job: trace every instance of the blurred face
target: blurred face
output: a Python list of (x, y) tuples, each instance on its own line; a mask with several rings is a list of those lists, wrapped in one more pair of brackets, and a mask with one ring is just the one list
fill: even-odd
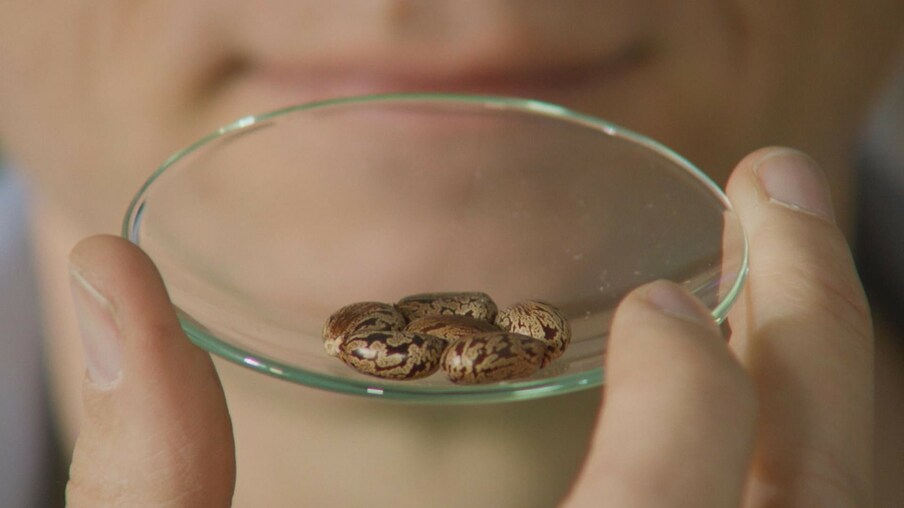
[(614, 0), (409, 2), (405, 1), (332, 2), (271, 0), (251, 3), (197, 0), (193, 2), (61, 2), (52, 8), (26, 1), (12, 2), (0, 24), (0, 63), (5, 77), (0, 82), (0, 136), (5, 148), (33, 174), (41, 190), (90, 221), (90, 227), (111, 229), (138, 183), (167, 155), (214, 127), (244, 115), (329, 96), (408, 90), (464, 91), (524, 96), (552, 101), (623, 124), (672, 146), (721, 180), (744, 152), (769, 142), (792, 144), (820, 155), (848, 142), (847, 136), (885, 54), (892, 48), (894, 0), (876, 0), (872, 8), (851, 0), (827, 2), (683, 2)]
[[(846, 207), (848, 176), (842, 169), (856, 126), (904, 19), (898, 0), (748, 1), (565, 0), (343, 1), (295, 0), (159, 2), (36, 2), (8, 1), (0, 21), (0, 140), (5, 151), (29, 174), (43, 208), (68, 219), (73, 239), (94, 231), (115, 231), (125, 207), (140, 183), (171, 153), (218, 126), (239, 117), (291, 104), (334, 96), (399, 91), (450, 91), (522, 96), (550, 101), (607, 119), (653, 137), (682, 153), (721, 183), (738, 160), (750, 150), (772, 142), (795, 146), (813, 154), (830, 171), (836, 197)], [(404, 481), (432, 491), (454, 491), (471, 498), (457, 505), (522, 506), (551, 503), (565, 491), (582, 458), (600, 394), (586, 393), (500, 406), (441, 408), (374, 403), (280, 383), (230, 365), (218, 364), (235, 424), (239, 473), (237, 504), (286, 504), (286, 495), (325, 505), (407, 505), (385, 485)], [(55, 380), (58, 401), (77, 401), (80, 352), (54, 345), (55, 368), (70, 373)], [(50, 328), (52, 342), (78, 345), (68, 317)], [(65, 299), (65, 272), (45, 283)], [(360, 488), (350, 490), (336, 471), (347, 472)], [(46, 306), (50, 314), (70, 312), (67, 303)], [(75, 418), (63, 422), (71, 436)]]

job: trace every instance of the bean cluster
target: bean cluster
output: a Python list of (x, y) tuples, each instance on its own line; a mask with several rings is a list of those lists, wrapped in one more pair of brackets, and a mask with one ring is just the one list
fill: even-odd
[(502, 381), (530, 376), (563, 354), (571, 339), (570, 325), (560, 310), (547, 303), (531, 300), (522, 301), (500, 311), (488, 295), (481, 292), (453, 292), (410, 295), (393, 304), (378, 302), (359, 302), (342, 307), (330, 316), (323, 328), (324, 350), (360, 372), (377, 377), (400, 380), (420, 379), (431, 375), (441, 368), (450, 380), (459, 384), (478, 384)]

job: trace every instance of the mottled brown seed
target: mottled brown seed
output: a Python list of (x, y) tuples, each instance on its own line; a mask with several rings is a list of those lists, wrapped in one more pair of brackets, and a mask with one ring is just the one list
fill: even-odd
[(379, 302), (358, 302), (343, 307), (330, 316), (324, 326), (322, 333), (325, 351), (331, 356), (337, 356), (339, 351), (339, 345), (346, 336), (356, 332), (369, 330), (374, 331), (395, 331), (403, 329), (406, 324), (404, 316), (392, 305)]
[(478, 334), (500, 330), (497, 326), (487, 321), (466, 316), (452, 315), (434, 315), (420, 318), (413, 321), (408, 324), (405, 331), (429, 334), (443, 339), (449, 343)]
[(523, 335), (504, 332), (490, 332), (457, 341), (447, 348), (441, 359), (442, 369), (450, 380), (458, 384), (478, 384), (496, 382), (530, 376), (539, 369), (547, 348), (545, 342)]
[(492, 322), (497, 315), (497, 307), (494, 301), (487, 294), (480, 292), (449, 292), (447, 293), (430, 293), (411, 295), (403, 298), (396, 304), (396, 308), (402, 313), (409, 322), (426, 316), (437, 315), (460, 315)]
[(431, 375), (438, 369), (441, 355), (445, 347), (445, 341), (429, 335), (402, 331), (364, 331), (350, 334), (339, 345), (338, 357), (349, 366), (363, 373), (382, 378), (402, 380), (418, 379)]
[(548, 347), (542, 366), (547, 365), (564, 353), (571, 341), (571, 330), (568, 320), (560, 310), (547, 303), (530, 300), (526, 300), (515, 304), (499, 312), (495, 320), (495, 324), (504, 331), (526, 335), (545, 342)]

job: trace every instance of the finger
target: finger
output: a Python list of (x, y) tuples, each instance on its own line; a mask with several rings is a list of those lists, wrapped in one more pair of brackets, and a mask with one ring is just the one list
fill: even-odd
[(872, 423), (873, 415), (873, 336), (868, 306), (845, 239), (835, 224), (826, 180), (812, 158), (790, 149), (764, 149), (747, 156), (732, 175), (727, 190), (750, 240), (749, 277), (739, 304), (731, 316), (732, 346), (756, 382), (761, 406), (761, 425), (748, 499), (750, 506), (868, 506), (871, 498)]
[(235, 473), (232, 431), (222, 389), (209, 356), (189, 342), (182, 332), (162, 282), (153, 264), (136, 246), (116, 237), (98, 236), (79, 243), (70, 255), (72, 292), (82, 331), (88, 371), (84, 385), (85, 421), (74, 452), (67, 492), (68, 506), (164, 506), (171, 507), (230, 506)]
[(569, 499), (569, 506), (668, 507), (717, 507), (738, 506), (753, 444), (756, 404), (752, 383), (729, 351), (711, 316), (700, 302), (671, 282), (660, 281), (634, 291), (620, 304), (612, 324), (606, 368), (606, 398), (587, 461)]

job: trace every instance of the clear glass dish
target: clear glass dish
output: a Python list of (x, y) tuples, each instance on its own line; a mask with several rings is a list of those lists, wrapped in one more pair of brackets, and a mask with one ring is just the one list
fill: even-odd
[[(437, 403), (510, 401), (554, 395), (598, 386), (605, 380), (602, 367), (609, 322), (615, 305), (631, 289), (660, 277), (677, 281), (701, 297), (720, 323), (737, 295), (746, 273), (747, 243), (726, 197), (712, 181), (682, 157), (654, 141), (601, 120), (542, 102), (507, 98), (433, 94), (396, 94), (328, 100), (244, 118), (221, 128), (172, 156), (147, 180), (133, 200), (124, 219), (123, 235), (146, 251), (162, 273), (188, 337), (211, 353), (277, 378), (332, 391), (392, 399)], [(454, 385), (439, 373), (418, 381), (388, 381), (359, 373), (324, 352), (320, 331), (329, 314), (345, 304), (367, 300), (392, 302), (412, 293), (483, 290), (502, 307), (527, 298), (549, 301), (567, 313), (575, 336), (566, 354), (530, 378), (485, 385)]]

